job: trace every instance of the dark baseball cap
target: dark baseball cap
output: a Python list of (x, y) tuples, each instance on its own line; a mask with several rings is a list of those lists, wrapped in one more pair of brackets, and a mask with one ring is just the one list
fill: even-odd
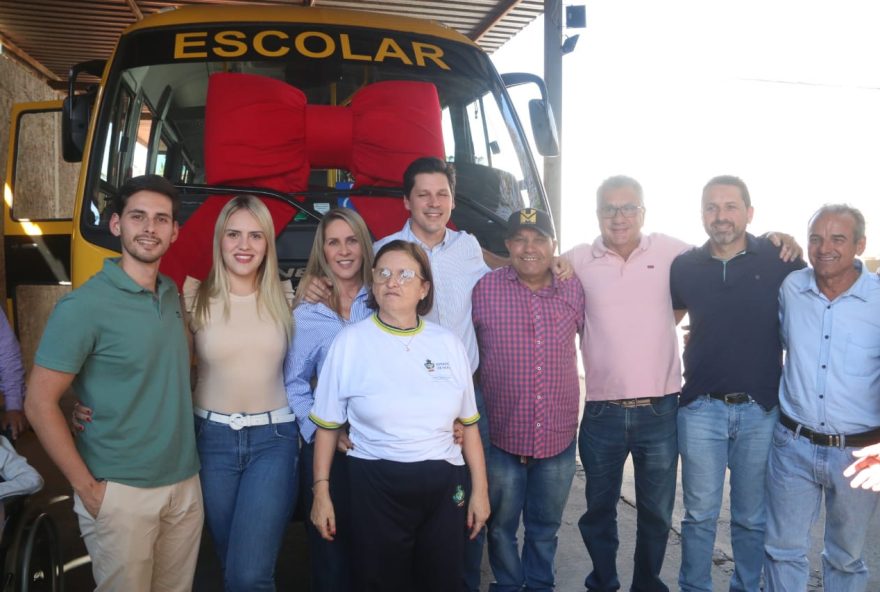
[(508, 227), (507, 236), (509, 237), (516, 233), (520, 228), (531, 228), (540, 232), (551, 239), (555, 239), (555, 231), (550, 216), (544, 211), (532, 208), (526, 208), (515, 212), (508, 218)]

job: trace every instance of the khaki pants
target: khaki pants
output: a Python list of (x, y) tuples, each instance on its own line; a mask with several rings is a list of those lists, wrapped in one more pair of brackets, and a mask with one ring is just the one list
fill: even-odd
[(198, 553), (203, 521), (203, 511), (201, 491), (198, 474), (190, 478), (171, 485), (153, 488), (139, 488), (108, 481), (104, 498), (97, 518), (93, 518), (86, 510), (78, 496), (74, 495), (74, 510), (77, 514), (83, 539), (91, 558), (97, 592), (187, 592), (191, 590)]

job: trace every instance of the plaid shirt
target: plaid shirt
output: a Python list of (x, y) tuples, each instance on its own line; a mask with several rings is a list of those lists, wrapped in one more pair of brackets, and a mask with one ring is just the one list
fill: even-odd
[(480, 350), (480, 379), (486, 404), (492, 444), (512, 454), (546, 459), (559, 454), (569, 446), (576, 435), (580, 395), (577, 362), (576, 336), (583, 334), (585, 305), (583, 289), (577, 279), (561, 282), (554, 278), (552, 285), (534, 292), (520, 282), (513, 268), (508, 266), (486, 275), (477, 283), (473, 293), (473, 319)]

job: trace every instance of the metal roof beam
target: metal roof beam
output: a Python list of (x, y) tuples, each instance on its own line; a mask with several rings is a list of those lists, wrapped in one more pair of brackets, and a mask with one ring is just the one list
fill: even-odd
[(29, 66), (39, 74), (43, 78), (53, 81), (60, 81), (61, 79), (37, 60), (18, 47), (4, 35), (0, 34), (0, 43), (2, 43), (3, 51), (10, 53)]
[(125, 0), (130, 9), (135, 16), (138, 21), (143, 20), (144, 16), (139, 6), (138, 5), (136, 0)]
[(477, 25), (469, 36), (474, 42), (480, 42), (483, 36), (508, 14), (514, 10), (523, 0), (507, 0), (499, 3), (498, 7), (487, 16), (481, 23)]

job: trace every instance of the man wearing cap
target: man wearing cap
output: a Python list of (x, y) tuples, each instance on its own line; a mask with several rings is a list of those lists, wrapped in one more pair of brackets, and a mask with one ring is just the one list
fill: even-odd
[(703, 245), (677, 257), (672, 265), (670, 280), (673, 305), (679, 317), (688, 312), (691, 331), (683, 353), (685, 383), (678, 403), (678, 441), (682, 464), (682, 484), (685, 513), (681, 526), (682, 554), (679, 582), (681, 592), (712, 592), (711, 571), (714, 545), (726, 471), (730, 471), (731, 540), (735, 565), (730, 591), (760, 590), (765, 524), (764, 482), (772, 432), (778, 420), (778, 389), (782, 366), (782, 346), (779, 336), (778, 289), (788, 274), (805, 266), (801, 258), (791, 262), (780, 261), (777, 248), (765, 237), (756, 237), (746, 232), (753, 213), (748, 187), (737, 177), (725, 175), (712, 178), (703, 189), (701, 204), (703, 224), (709, 240)]
[[(507, 246), (511, 263), (484, 276), (473, 289), (473, 322), (480, 348), (480, 377), (489, 419), (490, 446), (487, 461), (492, 517), (488, 525), (489, 559), (496, 580), (489, 589), (498, 592), (553, 589), (555, 582), (553, 565), (561, 519), (575, 470), (575, 451), (579, 397), (576, 339), (584, 330), (584, 296), (580, 283), (574, 280), (559, 281), (551, 270), (556, 243), (552, 222), (546, 212), (526, 208), (509, 216)], [(521, 558), (516, 537), (521, 515), (526, 529)]]

